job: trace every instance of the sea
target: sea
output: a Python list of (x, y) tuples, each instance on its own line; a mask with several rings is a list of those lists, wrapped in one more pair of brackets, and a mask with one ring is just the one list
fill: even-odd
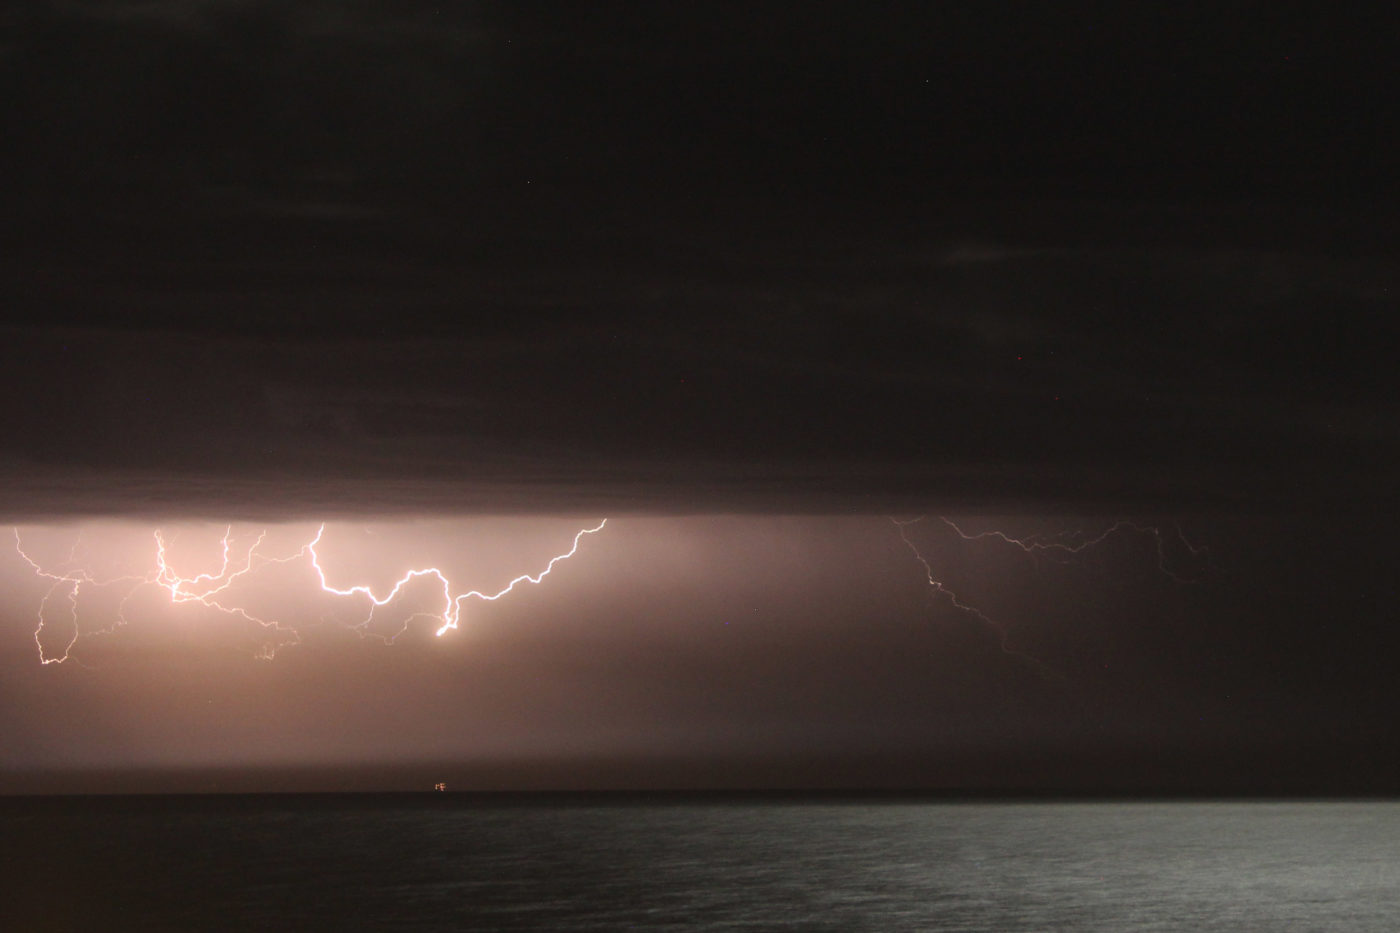
[(558, 796), (418, 795), (0, 798), (0, 931), (129, 931), (764, 930), (899, 931), (1400, 931), (1400, 803), (1387, 801), (957, 801), (916, 799)]

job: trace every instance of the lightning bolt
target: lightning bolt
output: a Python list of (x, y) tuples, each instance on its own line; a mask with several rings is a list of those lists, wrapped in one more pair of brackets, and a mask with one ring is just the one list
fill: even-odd
[[(14, 529), (15, 550), (37, 576), (50, 584), (40, 601), (34, 639), (42, 665), (74, 661), (73, 650), (83, 636), (110, 635), (129, 623), (128, 606), (139, 592), (152, 589), (162, 592), (173, 607), (193, 603), (260, 630), (258, 656), (272, 658), (277, 648), (301, 642), (300, 627), (260, 615), (238, 600), (237, 585), (272, 565), (304, 563), (321, 593), (340, 599), (362, 601), (366, 614), (347, 628), (391, 644), (417, 619), (430, 619), (439, 638), (460, 625), (464, 604), (470, 601), (495, 602), (525, 584), (539, 585), (560, 562), (576, 556), (584, 539), (605, 529), (607, 519), (575, 532), (568, 549), (552, 557), (538, 572), (517, 575), (498, 590), (458, 589), (444, 569), (434, 566), (411, 569), (385, 588), (345, 580), (327, 564), (321, 549), (327, 535), (324, 523), (296, 548), (268, 554), (268, 530), (235, 534), (232, 525), (223, 530), (217, 567), (192, 574), (175, 566), (171, 554), (172, 538), (155, 528), (151, 564), (145, 572), (100, 576), (80, 565), (85, 546), (80, 534), (63, 560), (48, 567), (26, 550), (19, 527)], [(1207, 549), (1188, 540), (1177, 525), (1165, 528), (1122, 519), (1095, 534), (1075, 531), (1017, 537), (1000, 530), (971, 533), (950, 518), (937, 518), (962, 541), (996, 541), (1035, 557), (1065, 564), (1116, 537), (1133, 534), (1150, 536), (1155, 543), (1158, 570), (1177, 584), (1192, 583)], [(1015, 645), (1009, 625), (963, 598), (937, 574), (910, 530), (928, 517), (890, 518), (901, 540), (924, 570), (926, 583), (937, 597), (993, 634), (1002, 652), (1018, 659), (1047, 679), (1060, 680), (1062, 675)], [(378, 611), (403, 597), (420, 579), (438, 593), (435, 610), (408, 614), (398, 631), (388, 635), (370, 629)], [(124, 586), (112, 617), (103, 627), (80, 624), (80, 605), (86, 592)], [(66, 624), (68, 632), (55, 638), (52, 634)]]
[(577, 551), (583, 537), (599, 532), (605, 527), (607, 519), (603, 519), (598, 525), (578, 531), (568, 551), (551, 559), (543, 570), (534, 575), (523, 574), (514, 578), (503, 588), (493, 594), (475, 590), (453, 595), (451, 581), (436, 567), (412, 570), (399, 579), (383, 596), (376, 596), (371, 587), (356, 584), (344, 589), (331, 586), (327, 581), (316, 548), (325, 532), (323, 524), (305, 550), (309, 553), (323, 591), (340, 596), (363, 595), (370, 603), (370, 613), (361, 625), (367, 625), (372, 617), (374, 610), (391, 602), (408, 583), (419, 577), (432, 577), (438, 581), (443, 591), (443, 610), (437, 618), (440, 624), (435, 634), (440, 637), (449, 630), (457, 629), (462, 603), (467, 600), (497, 601), (523, 583), (539, 584), (551, 572), (556, 564), (573, 556)]
[(931, 564), (908, 534), (908, 527), (923, 521), (924, 516), (911, 519), (899, 519), (891, 517), (890, 521), (894, 523), (902, 540), (925, 571), (926, 580), (934, 593), (943, 597), (957, 610), (977, 620), (994, 635), (1002, 652), (1016, 658), (1026, 664), (1048, 681), (1063, 681), (1063, 675), (1051, 668), (1039, 659), (1012, 646), (1009, 631), (1005, 624), (987, 615), (979, 609), (965, 602), (946, 584), (936, 577)]
[[(1065, 563), (1119, 535), (1130, 533), (1150, 536), (1155, 542), (1158, 570), (1177, 584), (1195, 583), (1196, 577), (1174, 569), (1168, 555), (1168, 542), (1173, 540), (1182, 547), (1192, 562), (1198, 564), (1208, 553), (1207, 547), (1190, 542), (1177, 524), (1173, 524), (1174, 535), (1170, 536), (1159, 527), (1121, 519), (1098, 534), (1087, 536), (1081, 531), (1066, 531), (1051, 535), (1036, 534), (1018, 538), (998, 530), (970, 534), (948, 517), (939, 516), (939, 520), (965, 541), (992, 539), (1011, 545), (1036, 558), (1043, 557)], [(1021, 660), (1048, 680), (1063, 681), (1065, 677), (1039, 659), (1015, 647), (1008, 626), (965, 601), (935, 574), (932, 565), (909, 534), (909, 528), (925, 520), (926, 515), (910, 519), (890, 518), (903, 542), (924, 570), (928, 586), (957, 610), (979, 622), (994, 635), (1002, 652)]]
[[(19, 529), (15, 527), (14, 532), (16, 550), (39, 577), (49, 580), (51, 584), (40, 603), (38, 615), (38, 625), (33, 635), (42, 665), (60, 663), (69, 660), (72, 649), (79, 637), (77, 614), (80, 593), (83, 587), (101, 588), (120, 583), (133, 583), (133, 587), (152, 582), (155, 578), (129, 575), (100, 580), (81, 569), (47, 570), (29, 556), (23, 548)], [(68, 613), (72, 627), (72, 634), (60, 653), (49, 655), (43, 644), (43, 631), (49, 626), (48, 607), (55, 594), (66, 589), (67, 593)], [(82, 542), (80, 536), (75, 541), (66, 560), (59, 566), (63, 568), (71, 567)], [(98, 632), (109, 632), (125, 622), (119, 607), (118, 619)], [(123, 598), (122, 607), (129, 596)]]
[[(1063, 532), (1052, 537), (1038, 535), (1016, 538), (997, 530), (970, 535), (950, 519), (940, 516), (940, 520), (965, 540), (997, 539), (1017, 547), (1034, 556), (1045, 555), (1063, 562), (1095, 547), (1116, 535), (1131, 532), (1150, 536), (1154, 539), (1158, 560), (1158, 569), (1177, 583), (1193, 583), (1198, 578), (1183, 574), (1171, 568), (1167, 552), (1169, 537), (1160, 527), (1140, 524), (1129, 520), (1119, 520), (1098, 535), (1085, 538), (1082, 532)], [(1173, 524), (1174, 538), (1190, 556), (1191, 561), (1198, 563), (1209, 553), (1205, 546), (1194, 544), (1186, 538), (1179, 525)]]
[[(176, 570), (168, 553), (171, 542), (159, 528), (154, 531), (153, 565), (147, 572), (100, 578), (75, 565), (82, 542), (80, 535), (63, 561), (48, 568), (26, 551), (19, 527), (14, 528), (15, 550), (37, 576), (51, 582), (39, 605), (34, 639), (42, 665), (59, 664), (75, 659), (74, 648), (82, 636), (110, 634), (131, 623), (126, 614), (128, 604), (142, 589), (157, 588), (167, 593), (171, 605), (194, 603), (262, 629), (271, 641), (262, 645), (256, 655), (270, 660), (277, 648), (301, 642), (298, 628), (275, 619), (263, 618), (233, 600), (232, 587), (269, 565), (306, 561), (313, 570), (322, 593), (340, 598), (361, 597), (370, 603), (366, 617), (352, 628), (365, 637), (376, 610), (394, 601), (410, 583), (420, 578), (434, 579), (442, 592), (442, 610), (436, 614), (417, 612), (406, 618), (400, 631), (391, 636), (375, 635), (390, 644), (419, 616), (434, 618), (437, 637), (459, 627), (463, 603), (470, 600), (497, 601), (523, 584), (539, 584), (560, 562), (575, 556), (584, 537), (603, 531), (607, 519), (576, 533), (568, 550), (551, 558), (540, 572), (520, 574), (494, 593), (475, 589), (458, 592), (445, 572), (435, 566), (410, 570), (379, 596), (369, 585), (332, 586), (317, 548), (326, 533), (323, 522), (314, 536), (290, 554), (270, 555), (261, 551), (269, 531), (265, 528), (240, 545), (231, 525), (226, 528), (220, 541), (221, 557), (217, 570), (187, 576)], [(104, 626), (84, 631), (79, 624), (79, 601), (84, 591), (118, 586), (126, 585), (113, 618)], [(71, 630), (66, 643), (51, 651), (44, 633), (60, 624), (50, 605), (60, 596), (67, 601), (66, 617)]]

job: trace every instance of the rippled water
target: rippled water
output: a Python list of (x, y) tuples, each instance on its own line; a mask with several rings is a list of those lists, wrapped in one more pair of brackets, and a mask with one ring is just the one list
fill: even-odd
[(475, 798), (432, 806), (398, 800), (261, 798), (233, 803), (182, 800), (39, 805), (11, 799), (0, 808), (0, 929), (501, 930), (597, 929), (1017, 930), (1400, 930), (1400, 803), (1353, 802), (1077, 803), (773, 802), (706, 801), (495, 803)]

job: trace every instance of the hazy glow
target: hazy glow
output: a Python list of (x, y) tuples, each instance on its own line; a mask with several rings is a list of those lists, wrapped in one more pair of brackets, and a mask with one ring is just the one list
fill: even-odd
[[(128, 536), (104, 527), (76, 531), (63, 529), (13, 530), (16, 552), (49, 585), (40, 602), (34, 638), (41, 664), (59, 664), (71, 659), (80, 638), (111, 633), (132, 623), (132, 603), (155, 588), (166, 592), (170, 606), (193, 604), (254, 629), (257, 655), (270, 659), (279, 647), (300, 642), (306, 623), (300, 614), (274, 604), (296, 600), (269, 599), (268, 583), (275, 589), (301, 584), (301, 592), (369, 605), (363, 617), (341, 625), (391, 643), (419, 616), (433, 620), (438, 636), (458, 627), (464, 601), (496, 601), (523, 584), (538, 584), (560, 563), (576, 554), (584, 537), (602, 531), (607, 519), (573, 533), (570, 546), (548, 558), (540, 570), (516, 574), (501, 586), (469, 589), (452, 581), (457, 572), (437, 565), (403, 567), (403, 556), (392, 549), (359, 540), (348, 549), (361, 552), (348, 560), (400, 575), (377, 591), (373, 583), (357, 582), (342, 587), (328, 583), (328, 573), (339, 581), (347, 571), (326, 568), (320, 548), (328, 530), (323, 522), (309, 535), (295, 527), (225, 528), (216, 538), (203, 528), (186, 529), (186, 536), (205, 539), (188, 550), (207, 552), (210, 538), (217, 542), (217, 569), (191, 573), (187, 565), (197, 563), (204, 554), (174, 553), (175, 535), (159, 527), (149, 533), (145, 566)], [(397, 631), (387, 634), (372, 629), (376, 611), (393, 603), (403, 610)], [(435, 608), (428, 608), (414, 583), (429, 580), (438, 596)], [(293, 579), (279, 585), (275, 581), (290, 571)], [(334, 618), (323, 610), (318, 619), (324, 623)], [(60, 538), (70, 539), (64, 554)]]
[[(559, 787), (739, 781), (736, 762), (781, 761), (783, 780), (812, 780), (800, 763), (834, 754), (847, 762), (821, 781), (918, 779), (925, 765), (897, 765), (912, 748), (932, 768), (967, 742), (1051, 740), (1119, 684), (1128, 689), (1207, 653), (1238, 606), (1220, 597), (1234, 577), (1214, 573), (1169, 520), (1049, 516), (617, 515), (610, 517), (444, 515), (251, 525), (123, 518), (26, 525), (9, 531), (0, 556), (0, 701), (0, 792), (48, 768), (334, 768), (300, 786), (323, 787), (369, 762), (410, 769), (412, 788)], [(1190, 516), (1188, 530), (1239, 562), (1241, 531), (1208, 517)], [(1147, 697), (1126, 729), (1165, 713)], [(1084, 724), (1083, 730), (1118, 729), (1117, 719)]]

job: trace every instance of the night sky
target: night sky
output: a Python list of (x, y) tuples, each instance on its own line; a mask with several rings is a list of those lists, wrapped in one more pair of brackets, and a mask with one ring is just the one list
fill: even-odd
[[(0, 560), (0, 792), (277, 789), (864, 788), (1046, 792), (1397, 793), (1400, 747), (1393, 741), (1400, 390), (1400, 273), (1391, 22), (1338, 10), (1317, 22), (1269, 4), (1218, 4), (1198, 15), (1173, 4), (514, 4), (162, 2), (50, 3), (0, 15), (0, 251), (5, 317), (0, 346), (0, 516), (7, 524)], [(539, 585), (465, 606), (459, 627), (435, 638), (431, 593), (416, 589), (362, 627), (364, 601), (314, 592), (304, 547), (325, 520), (328, 570), (380, 591), (410, 569), (440, 566), (460, 593), (536, 573), (606, 516)], [(264, 528), (270, 555), (228, 598), (273, 626), (168, 599), (155, 577), (157, 527), (188, 577), (216, 571), (229, 522), (245, 552)], [(10, 541), (53, 573), (136, 577), (121, 629), (102, 635), (127, 591), (88, 586), (77, 619)]]

